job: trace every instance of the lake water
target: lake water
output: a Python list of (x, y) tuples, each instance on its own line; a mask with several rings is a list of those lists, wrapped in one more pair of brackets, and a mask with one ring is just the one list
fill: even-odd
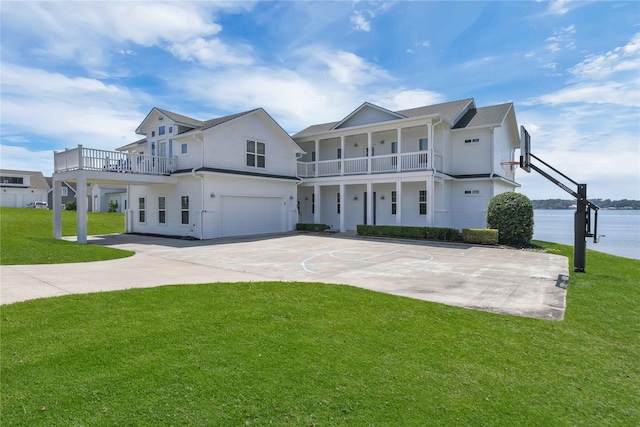
[[(593, 238), (587, 238), (587, 248), (598, 251), (629, 258), (640, 259), (640, 210), (598, 210), (598, 235), (604, 235), (597, 244), (593, 244)], [(534, 239), (539, 240), (565, 244), (573, 246), (574, 242), (574, 210), (534, 210)]]

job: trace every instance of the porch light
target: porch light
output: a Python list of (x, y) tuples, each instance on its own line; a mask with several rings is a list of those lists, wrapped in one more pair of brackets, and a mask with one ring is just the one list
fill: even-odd
[(212, 192), (210, 195), (211, 198), (215, 198), (216, 197), (215, 193)]
[(384, 194), (382, 194), (380, 198), (380, 200), (384, 200), (385, 198)]
[(305, 195), (304, 200), (307, 201), (308, 199), (307, 195), (306, 197)]
[(359, 145), (356, 143), (355, 142), (354, 147), (357, 147)]
[(294, 198), (291, 194), (290, 199), (291, 200), (295, 199)]
[(356, 196), (354, 196), (353, 200), (356, 201), (358, 200), (357, 194)]
[(380, 141), (381, 146), (383, 143), (384, 145), (385, 140), (384, 142), (384, 139)]

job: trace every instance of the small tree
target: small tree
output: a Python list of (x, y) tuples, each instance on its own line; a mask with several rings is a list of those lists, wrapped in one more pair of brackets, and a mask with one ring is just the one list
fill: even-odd
[(118, 212), (118, 204), (117, 200), (110, 200), (109, 203), (108, 213)]
[(76, 201), (70, 201), (65, 204), (65, 210), (73, 210), (73, 211), (77, 210)]
[(487, 210), (487, 228), (498, 229), (499, 239), (499, 243), (517, 246), (524, 246), (530, 244), (533, 234), (534, 225), (533, 208), (531, 200), (526, 196), (522, 194), (511, 192), (506, 192), (493, 197), (490, 201)]

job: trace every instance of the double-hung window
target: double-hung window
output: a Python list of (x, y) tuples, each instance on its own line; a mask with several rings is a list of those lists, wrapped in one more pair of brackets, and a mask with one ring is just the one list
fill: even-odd
[(163, 125), (158, 128), (158, 133), (159, 137), (160, 135), (164, 135), (165, 133), (165, 126)]
[(246, 140), (246, 165), (252, 167), (265, 168), (265, 159), (266, 155), (265, 144), (261, 142), (250, 140)]
[(189, 218), (189, 196), (182, 196), (181, 199), (181, 222), (183, 225), (187, 225), (190, 223)]
[(396, 215), (397, 211), (397, 193), (396, 191), (392, 191), (391, 194), (391, 213), (392, 215)]
[(426, 215), (427, 213), (427, 194), (426, 190), (420, 190), (419, 193), (419, 214), (422, 215)]
[(145, 223), (146, 221), (146, 209), (145, 204), (146, 201), (144, 197), (140, 197), (139, 200), (139, 222), (141, 223)]
[(166, 224), (166, 197), (162, 196), (161, 196), (159, 197), (158, 198), (158, 222), (161, 224)]

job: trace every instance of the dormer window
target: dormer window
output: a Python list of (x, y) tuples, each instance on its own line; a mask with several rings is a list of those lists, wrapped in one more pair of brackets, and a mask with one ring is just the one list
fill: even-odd
[(246, 166), (252, 167), (265, 168), (265, 154), (266, 152), (264, 143), (251, 140), (246, 140)]

